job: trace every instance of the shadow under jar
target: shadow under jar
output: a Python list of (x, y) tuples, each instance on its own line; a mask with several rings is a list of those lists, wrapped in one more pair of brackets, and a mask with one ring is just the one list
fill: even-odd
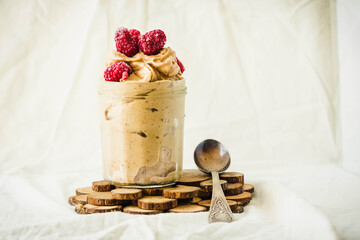
[(135, 187), (154, 187), (170, 185), (176, 182), (181, 178), (182, 172), (184, 115), (186, 88), (184, 79), (176, 81), (163, 80), (152, 82), (137, 82), (133, 81), (121, 82), (107, 82), (103, 80), (99, 88), (102, 142), (103, 172), (104, 179), (119, 185)]

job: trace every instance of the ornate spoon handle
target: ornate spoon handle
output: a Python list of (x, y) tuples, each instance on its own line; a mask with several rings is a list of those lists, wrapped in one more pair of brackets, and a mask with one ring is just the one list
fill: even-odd
[(225, 196), (221, 187), (219, 177), (219, 173), (217, 172), (211, 172), (213, 181), (213, 187), (211, 204), (209, 214), (209, 223), (218, 222), (230, 222), (234, 221), (234, 217), (230, 208), (226, 200)]

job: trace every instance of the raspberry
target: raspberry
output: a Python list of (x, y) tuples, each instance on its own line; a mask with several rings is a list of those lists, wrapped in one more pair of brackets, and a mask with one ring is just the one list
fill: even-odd
[(140, 37), (141, 36), (140, 31), (139, 31), (135, 29), (130, 29), (129, 31), (132, 37), (137, 44), (138, 44)]
[(158, 29), (145, 33), (147, 34), (142, 35), (139, 41), (139, 47), (142, 52), (147, 55), (155, 55), (159, 53), (160, 51), (164, 46), (166, 41), (166, 37), (165, 33), (162, 30)]
[(132, 72), (131, 68), (127, 63), (123, 62), (115, 62), (115, 63), (109, 66), (108, 66), (104, 72), (104, 77), (106, 81), (118, 82), (122, 80), (122, 81), (126, 80), (131, 73)]
[(177, 58), (176, 57), (177, 63), (179, 66), (182, 74), (185, 70), (185, 68), (181, 61)]
[(137, 43), (133, 38), (128, 29), (124, 28), (120, 28), (116, 31), (115, 36), (115, 40), (117, 51), (122, 53), (129, 57), (131, 57), (138, 53), (138, 45)]

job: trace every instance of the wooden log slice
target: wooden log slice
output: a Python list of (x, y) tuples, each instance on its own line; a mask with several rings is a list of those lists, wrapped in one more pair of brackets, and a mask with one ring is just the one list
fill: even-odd
[(78, 204), (83, 204), (81, 205), (87, 204), (87, 195), (76, 195), (78, 196), (73, 196), (69, 197), (69, 203), (74, 206)]
[(203, 212), (207, 210), (206, 207), (195, 204), (187, 204), (183, 205), (180, 205), (174, 208), (168, 210), (170, 211), (167, 212), (174, 213), (190, 213)]
[[(207, 208), (208, 209), (210, 208), (211, 204), (211, 200), (203, 200), (199, 202), (198, 203), (198, 204)], [(228, 203), (230, 207), (230, 209), (235, 209), (238, 205), (239, 204), (235, 201), (231, 200), (227, 200)]]
[(123, 212), (131, 214), (137, 214), (150, 215), (162, 213), (162, 211), (158, 210), (150, 210), (142, 209), (137, 206), (129, 205), (131, 206), (127, 206), (123, 208)]
[(112, 190), (111, 193), (113, 197), (113, 198), (121, 200), (133, 200), (138, 199), (142, 197), (142, 190), (140, 189), (122, 188), (119, 188)]
[(235, 195), (239, 194), (243, 192), (243, 184), (239, 183), (228, 183), (228, 185), (226, 191), (224, 192), (226, 196), (231, 195)]
[(183, 199), (178, 199), (178, 205), (181, 204), (195, 204), (201, 201), (202, 199), (198, 197), (193, 197), (195, 198)]
[(207, 174), (195, 169), (188, 169), (183, 171), (183, 176), (178, 182), (178, 184), (190, 186), (195, 186), (200, 187), (200, 183), (207, 180), (211, 179), (211, 175)]
[(254, 187), (252, 185), (248, 184), (244, 184), (243, 188), (243, 192), (244, 191), (252, 193), (254, 192)]
[(199, 197), (195, 197), (189, 202), (196, 204), (194, 203), (197, 203), (203, 200)]
[[(208, 180), (200, 183), (200, 187), (206, 192), (212, 192), (212, 190), (213, 184), (212, 179), (210, 180)], [(228, 181), (220, 179), (220, 184), (223, 190), (226, 190), (227, 188), (227, 182)]]
[(182, 176), (185, 177), (210, 177), (211, 179), (211, 174), (205, 173), (197, 169), (184, 169), (182, 173)]
[(197, 196), (200, 189), (199, 187), (192, 186), (178, 185), (175, 187), (168, 188), (163, 190), (163, 196), (167, 198), (178, 199), (186, 199), (193, 198)]
[(212, 195), (212, 194), (211, 192), (207, 192), (202, 189), (200, 189), (198, 193), (198, 197), (202, 198), (203, 199), (210, 199)]
[(87, 195), (87, 202), (90, 204), (100, 206), (104, 206), (123, 205), (127, 205), (131, 204), (131, 200), (120, 200), (113, 198), (112, 193), (110, 192), (97, 192)]
[(86, 214), (99, 213), (112, 212), (117, 211), (121, 211), (123, 207), (121, 205), (109, 206), (98, 206), (90, 204), (87, 204), (83, 206), (83, 210)]
[(163, 191), (168, 188), (170, 187), (160, 187), (158, 188), (144, 188), (142, 189), (143, 193), (143, 195), (150, 196), (161, 196), (163, 195)]
[(85, 206), (81, 204), (77, 204), (75, 207), (75, 212), (79, 214), (86, 214), (86, 211), (85, 213), (83, 206)]
[(225, 180), (229, 183), (239, 183), (244, 184), (244, 174), (239, 172), (225, 172), (220, 174), (220, 179), (224, 179)]
[(175, 199), (166, 198), (161, 196), (145, 196), (145, 197), (138, 199), (138, 207), (142, 208), (140, 209), (153, 210), (167, 210), (171, 208), (173, 208), (177, 206), (177, 200)]
[(242, 213), (244, 211), (244, 207), (242, 206), (237, 206), (236, 208), (232, 209), (232, 212), (235, 213)]
[(68, 199), (69, 204), (75, 206), (75, 204), (73, 200), (75, 196), (70, 196)]
[(98, 192), (107, 192), (113, 190), (111, 189), (116, 189), (114, 188), (116, 187), (109, 182), (105, 180), (101, 180), (99, 181), (94, 181), (92, 184), (92, 190)]
[(226, 199), (230, 200), (234, 200), (234, 201), (238, 202), (239, 205), (244, 206), (250, 202), (252, 198), (252, 194), (248, 192), (243, 192), (243, 193), (236, 195), (230, 196), (226, 196)]
[(92, 187), (83, 187), (81, 188), (76, 189), (76, 195), (86, 195), (96, 192), (92, 190)]

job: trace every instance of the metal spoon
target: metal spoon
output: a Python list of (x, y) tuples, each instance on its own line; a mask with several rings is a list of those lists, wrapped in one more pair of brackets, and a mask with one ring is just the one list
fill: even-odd
[(230, 163), (230, 157), (229, 153), (225, 147), (219, 142), (215, 140), (211, 139), (207, 139), (198, 144), (194, 152), (194, 159), (197, 166), (203, 172), (212, 174), (213, 184), (212, 197), (209, 214), (209, 223), (218, 222), (230, 222), (234, 221), (234, 217), (230, 208), (226, 200), (225, 196), (221, 187), (219, 177), (219, 173), (223, 172), (229, 167)]

